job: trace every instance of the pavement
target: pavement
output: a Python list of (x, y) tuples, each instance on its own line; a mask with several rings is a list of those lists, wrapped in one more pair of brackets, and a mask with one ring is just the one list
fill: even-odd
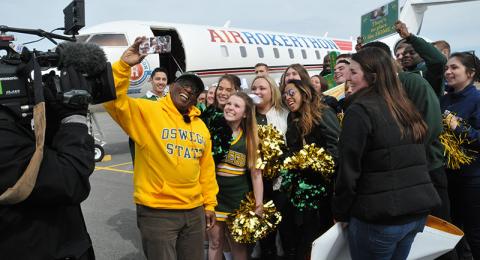
[[(135, 205), (133, 201), (133, 168), (128, 146), (128, 137), (109, 116), (106, 112), (96, 112), (95, 114), (99, 127), (103, 133), (104, 148), (106, 153), (111, 160), (102, 162), (96, 164), (96, 169), (90, 178), (91, 188), (91, 192), (88, 198), (82, 203), (82, 207), (87, 227), (93, 243), (96, 257), (99, 260), (141, 260), (145, 259), (141, 247), (141, 240), (139, 231), (137, 227), (136, 220)], [(96, 137), (99, 137), (98, 129), (95, 129)]]

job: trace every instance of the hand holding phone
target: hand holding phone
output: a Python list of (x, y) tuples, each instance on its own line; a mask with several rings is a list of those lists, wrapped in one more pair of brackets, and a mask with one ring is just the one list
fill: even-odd
[(139, 46), (139, 53), (142, 54), (155, 54), (170, 53), (171, 51), (171, 36), (166, 35), (168, 36), (159, 36), (146, 38), (146, 40), (142, 42)]

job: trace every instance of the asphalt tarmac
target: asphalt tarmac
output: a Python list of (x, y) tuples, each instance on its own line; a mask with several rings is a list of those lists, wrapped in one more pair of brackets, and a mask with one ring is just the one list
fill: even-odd
[[(82, 203), (82, 207), (87, 227), (93, 243), (96, 257), (99, 260), (130, 260), (145, 259), (141, 247), (141, 241), (139, 231), (137, 227), (136, 220), (135, 205), (133, 201), (133, 168), (128, 146), (128, 138), (125, 134), (111, 118), (104, 111), (95, 113), (98, 124), (104, 135), (102, 139), (105, 143), (103, 147), (107, 155), (105, 159), (111, 158), (111, 160), (101, 162), (96, 164), (96, 169), (90, 178), (91, 188), (91, 192), (88, 198)], [(95, 137), (100, 138), (98, 129), (95, 129)]]

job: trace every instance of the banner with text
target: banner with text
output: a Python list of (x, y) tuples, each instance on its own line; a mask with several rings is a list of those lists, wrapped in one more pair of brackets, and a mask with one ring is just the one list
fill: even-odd
[(399, 9), (398, 0), (395, 0), (383, 6), (379, 7), (372, 11), (366, 14), (361, 16), (361, 35), (365, 43), (371, 42), (383, 37), (396, 33), (394, 25), (398, 18)]

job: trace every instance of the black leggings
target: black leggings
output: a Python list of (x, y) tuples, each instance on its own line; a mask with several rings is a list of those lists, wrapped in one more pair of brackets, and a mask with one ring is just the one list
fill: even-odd
[(280, 232), (282, 243), (287, 259), (304, 259), (310, 255), (312, 242), (334, 225), (331, 209), (331, 198), (328, 197), (319, 202), (320, 207), (315, 210), (308, 210), (300, 211), (296, 208), (288, 201), (282, 215), (283, 217), (280, 228)]
[[(272, 180), (265, 179), (263, 180), (264, 188), (264, 201), (268, 201), (272, 200), (274, 203), (278, 211), (283, 215), (283, 211), (287, 200), (286, 195), (278, 191), (273, 191), (273, 185)], [(275, 259), (276, 254), (277, 250), (276, 245), (276, 236), (277, 232), (272, 232), (263, 239), (260, 242), (261, 249), (262, 259)]]
[(480, 176), (474, 177), (461, 176), (460, 172), (450, 173), (450, 171), (447, 175), (449, 183), (449, 192), (451, 204), (452, 222), (456, 225), (464, 230), (466, 239), (471, 249), (472, 255), (474, 259), (480, 259)]

